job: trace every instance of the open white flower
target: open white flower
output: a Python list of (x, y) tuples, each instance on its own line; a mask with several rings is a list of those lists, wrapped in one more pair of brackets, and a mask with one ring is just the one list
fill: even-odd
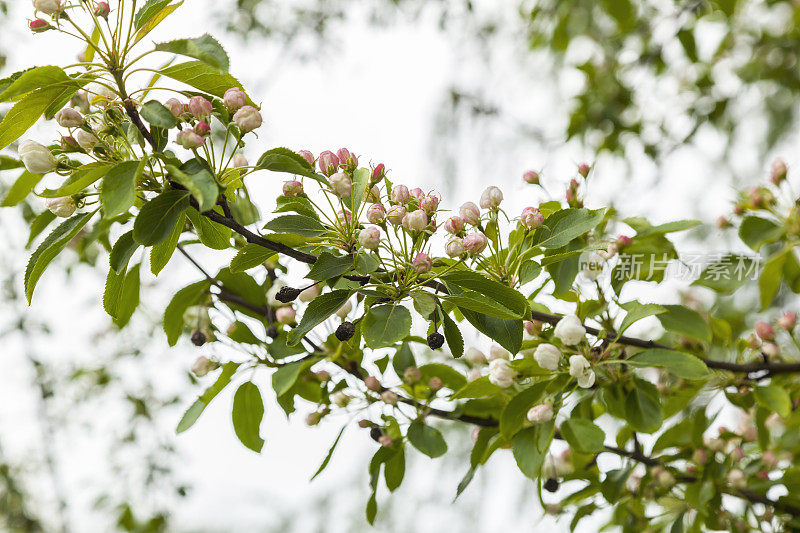
[(575, 345), (581, 342), (585, 336), (586, 330), (578, 317), (574, 315), (566, 315), (559, 321), (555, 327), (554, 332), (555, 337), (562, 341), (565, 345)]
[(517, 373), (510, 365), (509, 361), (505, 359), (493, 359), (489, 365), (489, 378), (490, 382), (502, 388), (509, 388), (514, 383)]
[(537, 346), (533, 357), (539, 365), (541, 367), (548, 370), (557, 370), (562, 355), (560, 350), (552, 344), (544, 343)]
[(591, 368), (590, 364), (586, 358), (580, 355), (572, 355), (569, 360), (570, 365), (569, 374), (577, 379), (578, 385), (582, 388), (590, 388), (594, 383), (596, 378), (595, 374)]

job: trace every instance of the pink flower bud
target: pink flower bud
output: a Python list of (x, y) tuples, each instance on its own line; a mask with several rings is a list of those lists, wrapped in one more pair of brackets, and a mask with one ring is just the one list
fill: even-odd
[(301, 150), (296, 153), (301, 156), (308, 162), (312, 169), (316, 168), (315, 167), (315, 159), (313, 153), (307, 150)]
[(211, 129), (208, 123), (201, 121), (195, 125), (194, 130), (195, 133), (202, 137), (206, 137), (210, 135)]
[(464, 230), (465, 225), (465, 221), (463, 217), (456, 215), (451, 217), (445, 222), (444, 227), (447, 232), (451, 234), (456, 235), (460, 233)]
[(441, 378), (435, 376), (429, 379), (428, 385), (429, 389), (434, 393), (438, 391), (443, 388), (444, 384)]
[(300, 181), (294, 180), (285, 181), (283, 185), (283, 195), (287, 197), (296, 197), (302, 195), (304, 191), (303, 189), (303, 185)]
[(33, 0), (33, 5), (36, 10), (44, 13), (50, 15), (60, 12), (62, 9), (61, 0)]
[(75, 138), (71, 136), (62, 136), (61, 139), (60, 144), (62, 151), (67, 152), (77, 152), (81, 151), (81, 149), (77, 142)]
[(465, 202), (459, 209), (460, 216), (463, 218), (466, 223), (476, 227), (480, 222), (481, 215), (478, 206), (472, 202)]
[(535, 320), (531, 321), (526, 321), (524, 324), (525, 331), (532, 336), (538, 335), (542, 330), (542, 322)]
[(428, 226), (428, 218), (424, 211), (418, 209), (405, 215), (401, 222), (405, 230), (413, 234), (422, 232)]
[(793, 330), (797, 323), (797, 317), (795, 313), (790, 312), (786, 312), (777, 320), (778, 326), (788, 331)]
[(339, 160), (341, 168), (347, 171), (352, 171), (356, 169), (358, 165), (358, 161), (357, 157), (350, 153), (348, 149), (344, 148), (340, 148), (337, 152), (337, 156)]
[(351, 196), (352, 192), (352, 183), (350, 179), (346, 174), (340, 172), (330, 176), (329, 181), (334, 194), (342, 198)]
[(179, 118), (184, 112), (185, 107), (177, 98), (171, 98), (165, 102), (165, 106), (175, 118)]
[(202, 96), (195, 96), (189, 99), (188, 107), (189, 111), (194, 118), (198, 120), (206, 121), (210, 119), (213, 109), (212, 103)]
[(322, 418), (322, 414), (318, 412), (310, 412), (306, 417), (306, 424), (309, 426), (316, 426), (321, 422)]
[(385, 165), (381, 163), (376, 166), (373, 170), (371, 179), (373, 184), (377, 183), (385, 178), (386, 173), (385, 169)]
[(771, 181), (776, 185), (780, 185), (780, 183), (786, 179), (787, 173), (787, 165), (782, 159), (778, 159), (773, 162), (771, 172)]
[(275, 312), (275, 317), (277, 322), (283, 324), (291, 324), (295, 322), (296, 314), (295, 309), (290, 306), (279, 307)]
[(584, 163), (583, 163), (578, 166), (578, 172), (582, 177), (586, 178), (590, 172), (591, 168), (588, 164)]
[(398, 204), (406, 204), (410, 199), (410, 193), (408, 189), (405, 185), (395, 185), (391, 191), (390, 197), (392, 202)]
[(249, 163), (246, 158), (243, 154), (236, 154), (233, 159), (232, 163), (235, 168), (239, 168), (248, 167)]
[(765, 342), (761, 348), (762, 353), (768, 357), (768, 358), (772, 358), (776, 357), (780, 355), (780, 349), (778, 345), (772, 342)]
[(376, 250), (380, 244), (381, 232), (379, 228), (375, 226), (368, 226), (360, 231), (358, 235), (358, 243), (364, 248), (370, 250)]
[(107, 20), (110, 13), (110, 5), (106, 2), (98, 2), (94, 12), (95, 17), (103, 18)]
[(192, 130), (183, 130), (177, 134), (176, 139), (176, 143), (181, 146), (187, 149), (195, 149), (200, 147), (204, 144), (205, 140), (200, 136)]
[(397, 225), (401, 224), (403, 220), (407, 213), (406, 208), (401, 205), (397, 205), (390, 207), (386, 215), (386, 219), (393, 225)]
[(337, 211), (337, 219), (341, 225), (349, 225), (352, 220), (352, 214), (349, 210), (346, 209)]
[(415, 272), (420, 274), (429, 272), (432, 267), (432, 260), (427, 254), (423, 253), (419, 253), (413, 260), (413, 268)]
[(544, 216), (537, 208), (531, 207), (527, 207), (523, 209), (521, 216), (521, 222), (524, 227), (530, 230), (541, 227), (544, 221)]
[(527, 418), (531, 423), (538, 424), (548, 422), (553, 419), (554, 413), (553, 407), (549, 404), (539, 404), (530, 409), (527, 414)]
[(381, 400), (385, 403), (389, 405), (397, 405), (399, 399), (396, 393), (389, 390), (387, 390), (381, 393)]
[(421, 188), (417, 187), (418, 188), (414, 188), (409, 191), (410, 196), (414, 198), (419, 201), (426, 196), (425, 195), (425, 194)]
[(320, 154), (318, 161), (319, 166), (320, 170), (324, 175), (329, 176), (333, 174), (338, 170), (340, 162), (337, 156), (330, 151), (325, 151)]
[(60, 110), (55, 117), (57, 123), (61, 126), (67, 128), (76, 128), (82, 126), (84, 122), (84, 117), (80, 112), (70, 107), (67, 107)]
[(378, 379), (373, 376), (367, 376), (364, 380), (365, 386), (370, 390), (374, 392), (381, 391), (382, 387)]
[(40, 18), (39, 19), (35, 19), (29, 22), (29, 28), (32, 32), (37, 33), (41, 33), (55, 28), (46, 21)]
[(239, 109), (233, 116), (234, 121), (241, 131), (243, 133), (247, 133), (259, 128), (262, 124), (262, 117), (259, 111), (253, 106), (246, 105)]
[(432, 195), (428, 195), (419, 200), (419, 207), (429, 216), (434, 214), (438, 208), (440, 200), (438, 197)]
[(777, 465), (778, 459), (774, 451), (770, 450), (766, 450), (762, 455), (761, 459), (763, 463), (768, 470), (774, 469)]
[(380, 191), (377, 185), (375, 185), (370, 188), (366, 190), (365, 201), (369, 203), (380, 203)]
[(503, 199), (502, 191), (498, 187), (490, 186), (482, 193), (479, 204), (484, 209), (494, 210), (498, 208)]
[(717, 218), (716, 223), (717, 228), (721, 229), (725, 229), (731, 226), (732, 225), (730, 221), (724, 216), (723, 217), (722, 215)]
[(391, 447), (393, 444), (393, 439), (387, 435), (383, 435), (378, 438), (378, 442), (384, 447)]
[(464, 238), (462, 241), (465, 251), (471, 255), (479, 255), (485, 250), (488, 244), (488, 239), (483, 233), (472, 233)]
[(706, 463), (708, 459), (708, 454), (706, 450), (701, 448), (699, 448), (694, 451), (692, 458), (692, 461), (697, 464), (701, 465)]
[(539, 184), (540, 180), (539, 173), (535, 171), (531, 170), (523, 173), (523, 179), (526, 183), (531, 184)]
[(233, 87), (225, 91), (223, 98), (223, 103), (229, 112), (236, 112), (247, 104), (247, 96), (241, 88)]
[(465, 253), (465, 249), (462, 241), (463, 240), (457, 237), (453, 237), (445, 246), (445, 251), (448, 256), (452, 258), (460, 257)]
[(775, 339), (775, 335), (773, 327), (769, 324), (763, 321), (757, 321), (754, 327), (755, 332), (762, 341), (771, 341)]
[(97, 136), (84, 130), (78, 130), (75, 134), (75, 138), (80, 147), (88, 153), (92, 151), (99, 142)]
[(310, 286), (302, 291), (299, 295), (299, 300), (306, 303), (313, 300), (321, 294), (322, 288), (319, 284), (315, 284)]
[(386, 212), (384, 208), (380, 203), (376, 203), (367, 210), (366, 217), (369, 222), (373, 224), (380, 224), (385, 220), (386, 216)]
[(618, 236), (618, 237), (616, 241), (617, 249), (621, 251), (628, 247), (632, 242), (632, 240), (630, 237), (623, 235)]

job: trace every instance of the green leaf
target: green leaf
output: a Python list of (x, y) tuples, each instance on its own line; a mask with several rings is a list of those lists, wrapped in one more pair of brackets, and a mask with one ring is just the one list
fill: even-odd
[(241, 443), (256, 453), (260, 453), (263, 447), (264, 441), (260, 436), (260, 426), (263, 418), (264, 410), (263, 401), (258, 387), (253, 383), (248, 381), (242, 384), (237, 390), (234, 396), (232, 412), (232, 420), (235, 432)]
[(323, 472), (328, 465), (339, 442), (347, 426), (347, 425), (342, 427), (324, 459), (317, 470), (314, 474), (309, 481), (313, 481), (319, 474)]
[(208, 34), (205, 34), (198, 38), (188, 39), (179, 39), (168, 42), (156, 44), (155, 50), (169, 52), (194, 58), (199, 60), (214, 68), (227, 72), (229, 69), (230, 64), (228, 55), (218, 41)]
[(757, 403), (762, 406), (776, 413), (783, 418), (789, 417), (791, 413), (791, 398), (785, 389), (777, 385), (770, 384), (756, 387), (754, 390), (754, 396)]
[(234, 87), (242, 87), (242, 84), (235, 78), (229, 74), (223, 73), (204, 63), (199, 61), (192, 61), (169, 66), (161, 70), (162, 75), (191, 86), (201, 91), (212, 95), (221, 98), (228, 89)]
[(30, 224), (30, 230), (28, 240), (25, 246), (26, 250), (32, 243), (41, 232), (52, 222), (57, 218), (50, 210), (44, 210), (43, 212), (36, 216), (34, 220)]
[(58, 84), (62, 84), (71, 80), (61, 68), (56, 66), (44, 66), (33, 68), (24, 72), (18, 77), (6, 88), (0, 94), (0, 102), (5, 102), (18, 99), (34, 90)]
[(761, 272), (758, 282), (760, 293), (761, 310), (767, 309), (770, 304), (774, 299), (778, 292), (782, 278), (783, 268), (788, 256), (791, 252), (791, 248), (785, 248), (769, 257)]
[(534, 384), (516, 394), (509, 402), (502, 411), (500, 419), (500, 431), (503, 436), (510, 439), (523, 426), (528, 410), (536, 404), (540, 402), (550, 381), (543, 381)]
[(401, 305), (396, 304), (392, 305), (386, 305), (374, 306), (369, 309), (361, 323), (362, 332), (367, 346), (374, 349), (389, 346), (404, 339), (410, 332), (412, 318), (408, 309)]
[(168, 263), (176, 248), (185, 225), (186, 214), (182, 213), (178, 218), (168, 238), (158, 243), (151, 248), (150, 259), (151, 271), (154, 275), (158, 275)]
[(459, 390), (465, 386), (467, 382), (465, 377), (462, 373), (448, 365), (440, 363), (430, 363), (419, 366), (419, 369), (422, 376), (422, 381), (426, 382), (435, 377), (440, 378), (446, 387), (454, 391)]
[(276, 370), (272, 377), (272, 386), (277, 396), (282, 396), (291, 390), (302, 373), (313, 365), (317, 359), (309, 359), (283, 365)]
[[(441, 280), (445, 282), (449, 287), (454, 285), (469, 291), (473, 291), (488, 298), (492, 303), (509, 310), (512, 316), (502, 316), (497, 318), (520, 318), (527, 317), (530, 311), (527, 300), (521, 293), (509, 287), (475, 272), (469, 271), (451, 271), (441, 276)], [(487, 310), (472, 309), (476, 311), (490, 314)]]
[(636, 380), (634, 389), (628, 395), (625, 401), (625, 418), (634, 430), (646, 433), (652, 433), (658, 430), (661, 426), (663, 417), (658, 398), (658, 392), (652, 384), (640, 380)]
[(358, 213), (359, 207), (365, 196), (367, 189), (370, 185), (371, 179), (371, 172), (365, 168), (360, 168), (353, 172), (352, 186), (351, 209), (352, 213)]
[(112, 249), (110, 256), (110, 266), (114, 271), (119, 272), (125, 270), (131, 257), (140, 245), (133, 239), (133, 231), (128, 231), (118, 239)]
[(709, 372), (705, 363), (701, 360), (693, 355), (676, 351), (664, 349), (648, 349), (633, 355), (627, 359), (620, 362), (636, 367), (660, 367), (681, 378), (692, 380), (703, 379), (707, 377)]
[(491, 338), (507, 350), (513, 354), (518, 353), (522, 345), (523, 333), (523, 320), (509, 320), (493, 317), (464, 308), (458, 308), (464, 316), (477, 330)]
[(216, 204), (219, 194), (219, 187), (213, 175), (208, 170), (203, 169), (195, 173), (188, 173), (168, 164), (167, 169), (171, 178), (186, 188), (196, 200), (198, 204), (198, 211), (205, 212), (213, 209)]
[(512, 452), (516, 462), (521, 472), (529, 478), (535, 480), (539, 479), (541, 469), (552, 439), (554, 425), (553, 421), (543, 424), (539, 424), (535, 426), (524, 429), (515, 435), (512, 446)]
[(408, 344), (409, 343), (404, 343), (395, 353), (392, 359), (392, 366), (398, 377), (402, 378), (404, 373), (405, 369), (411, 366), (416, 366), (416, 362), (412, 351)]
[(182, 4), (184, 0), (180, 0), (175, 3), (170, 5), (170, 0), (149, 0), (137, 13), (134, 19), (134, 27), (138, 30), (132, 44), (136, 44)]
[(0, 149), (5, 148), (15, 141), (33, 126), (44, 113), (52, 102), (63, 91), (57, 85), (36, 90), (27, 94), (8, 111), (0, 124)]
[(83, 190), (105, 176), (114, 165), (110, 163), (102, 162), (93, 162), (75, 169), (57, 190), (50, 189), (46, 189), (38, 195), (46, 198), (54, 198), (73, 195)]
[(783, 228), (770, 220), (755, 216), (745, 216), (741, 223), (738, 234), (742, 241), (749, 247), (755, 251), (757, 251), (766, 243), (772, 242), (780, 237), (783, 233)]
[(390, 492), (394, 492), (402, 483), (405, 473), (405, 447), (400, 447), (385, 463), (384, 470), (384, 474), (386, 485)]
[(354, 263), (354, 259), (352, 255), (336, 256), (326, 251), (320, 254), (317, 260), (312, 266), (306, 278), (316, 281), (325, 280), (339, 277), (344, 274), (352, 268)]
[(754, 275), (757, 273), (757, 266), (751, 258), (745, 255), (729, 254), (719, 260), (711, 264), (703, 271), (698, 279), (692, 285), (704, 286), (720, 293), (729, 293), (733, 292), (743, 285), (749, 279), (755, 279)]
[(443, 327), (444, 335), (453, 357), (459, 358), (463, 355), (464, 349), (464, 344), (463, 337), (457, 324), (447, 313), (443, 313)]
[(143, 205), (134, 223), (134, 238), (141, 244), (147, 246), (155, 245), (168, 238), (181, 214), (189, 207), (189, 191), (168, 190)]
[(503, 391), (499, 386), (495, 385), (489, 380), (489, 376), (483, 376), (468, 383), (454, 394), (450, 399), (468, 399), (481, 398), (495, 395)]
[[(217, 223), (202, 215), (197, 211), (193, 209), (188, 209), (185, 213), (191, 222), (201, 242), (206, 246), (212, 249), (219, 250), (224, 250), (230, 248), (231, 244), (232, 229)], [(215, 210), (221, 210), (218, 206)]]
[(26, 268), (24, 279), (25, 293), (30, 304), (36, 284), (50, 263), (79, 232), (97, 211), (87, 213), (79, 213), (66, 220), (51, 233), (47, 237), (32, 254)]
[(256, 164), (256, 168), (279, 172), (288, 173), (305, 176), (315, 179), (319, 179), (306, 159), (300, 155), (287, 148), (274, 148), (263, 153)]
[(136, 182), (140, 178), (143, 168), (143, 162), (137, 161), (124, 161), (110, 169), (103, 179), (100, 198), (105, 218), (112, 218), (127, 212), (134, 204), (136, 197)]
[(621, 304), (624, 309), (626, 309), (627, 313), (621, 324), (618, 333), (621, 334), (633, 324), (638, 321), (649, 316), (656, 315), (666, 312), (666, 309), (660, 305), (648, 303), (649, 304), (643, 304), (636, 301), (632, 301)]
[(189, 307), (202, 304), (207, 299), (210, 282), (207, 280), (201, 280), (185, 287), (178, 291), (167, 306), (164, 313), (163, 322), (163, 327), (167, 337), (168, 343), (171, 347), (175, 345), (183, 329), (184, 323), (183, 318), (184, 314)]
[(410, 424), (407, 434), (408, 439), (414, 447), (422, 453), (432, 458), (440, 457), (446, 453), (447, 449), (447, 445), (441, 433), (436, 429), (427, 425), (420, 420), (415, 420)]
[(534, 244), (546, 248), (560, 248), (567, 245), (571, 241), (589, 231), (599, 224), (603, 220), (604, 209), (593, 210), (583, 209), (563, 209), (548, 216), (543, 225), (534, 236)]
[(221, 373), (213, 385), (207, 388), (205, 392), (189, 407), (179, 422), (175, 433), (182, 433), (191, 427), (210, 403), (230, 382), (232, 377), (241, 363), (227, 362), (222, 367)]
[[(313, 218), (302, 215), (284, 215), (269, 221), (263, 228), (278, 233), (293, 233), (299, 235), (310, 237), (315, 237), (323, 235), (327, 230), (320, 222)], [(353, 260), (350, 256), (350, 265), (352, 266)]]
[(168, 129), (174, 128), (177, 124), (177, 120), (165, 106), (159, 102), (154, 100), (151, 100), (142, 105), (140, 112), (141, 116), (150, 124), (157, 127)]
[(125, 327), (128, 323), (133, 313), (139, 304), (140, 294), (140, 264), (137, 264), (127, 272), (124, 278), (116, 308), (116, 313), (114, 316), (114, 322), (120, 329)]
[(712, 331), (710, 326), (699, 313), (684, 306), (680, 305), (662, 305), (666, 312), (658, 314), (657, 317), (663, 327), (668, 331), (701, 340), (706, 342), (710, 342), (712, 338)]
[(313, 300), (306, 309), (298, 326), (292, 330), (289, 336), (289, 345), (295, 345), (299, 343), (303, 336), (336, 312), (340, 308), (341, 308), (350, 297), (352, 293), (348, 290), (335, 290), (331, 292), (322, 294)]
[(32, 192), (36, 185), (40, 182), (44, 175), (40, 174), (33, 174), (25, 170), (8, 190), (7, 194), (0, 205), (0, 207), (9, 207), (18, 205), (21, 202)]
[(256, 244), (248, 243), (242, 248), (232, 260), (230, 265), (230, 269), (232, 273), (242, 272), (261, 265), (272, 257), (276, 255), (274, 251), (267, 249), (262, 246)]
[(560, 428), (561, 434), (573, 449), (586, 453), (597, 453), (604, 450), (604, 445), (605, 435), (604, 431), (595, 424), (587, 419), (577, 418), (571, 418), (564, 421)]

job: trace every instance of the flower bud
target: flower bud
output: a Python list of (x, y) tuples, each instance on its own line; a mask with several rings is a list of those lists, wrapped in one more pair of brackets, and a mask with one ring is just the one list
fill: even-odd
[(259, 128), (262, 124), (263, 119), (257, 108), (247, 105), (238, 110), (234, 115), (233, 120), (239, 128), (242, 133), (247, 133)]
[(246, 105), (247, 105), (247, 96), (241, 88), (233, 87), (226, 90), (223, 97), (223, 103), (228, 111), (234, 113)]
[(472, 202), (466, 202), (459, 208), (459, 212), (462, 219), (468, 224), (473, 226), (477, 226), (480, 222), (481, 215), (478, 206)]
[(528, 335), (533, 336), (538, 335), (542, 330), (542, 323), (536, 319), (531, 321), (525, 321), (524, 325), (525, 331)]
[(301, 196), (304, 191), (302, 182), (296, 180), (284, 181), (282, 191), (284, 196), (292, 198), (293, 197)]
[(301, 150), (297, 152), (297, 153), (307, 161), (313, 170), (315, 167), (315, 159), (313, 153), (307, 150)]
[(348, 405), (351, 399), (347, 394), (342, 391), (338, 391), (330, 395), (330, 397), (333, 402), (337, 407), (344, 408)]
[(426, 340), (428, 345), (432, 350), (436, 350), (440, 348), (444, 345), (445, 339), (441, 333), (437, 332), (432, 332), (434, 333), (429, 334)]
[(584, 388), (590, 388), (594, 383), (596, 378), (595, 374), (591, 369), (590, 363), (581, 355), (572, 355), (569, 360), (570, 367), (569, 370), (569, 374), (577, 379), (579, 387)]
[(466, 351), (464, 356), (467, 362), (471, 365), (475, 366), (484, 364), (488, 363), (485, 354), (479, 350), (473, 347), (469, 347)]
[(428, 386), (431, 392), (437, 392), (443, 388), (444, 384), (441, 378), (435, 376), (431, 378), (428, 383)]
[(747, 481), (745, 476), (743, 472), (739, 469), (732, 469), (728, 474), (727, 480), (730, 486), (735, 489), (744, 489), (747, 485)]
[(383, 222), (386, 218), (386, 212), (383, 206), (379, 203), (375, 203), (367, 210), (366, 217), (369, 222), (373, 224), (379, 224)]
[(98, 2), (94, 11), (94, 15), (99, 18), (103, 18), (107, 20), (110, 13), (110, 5), (106, 2)]
[(548, 404), (539, 404), (530, 409), (527, 414), (527, 419), (532, 423), (536, 424), (548, 422), (553, 419), (554, 414), (553, 407)]
[(421, 232), (428, 226), (428, 218), (425, 212), (419, 209), (405, 215), (402, 220), (402, 225), (409, 233), (416, 234)]
[(530, 230), (540, 228), (544, 221), (544, 216), (537, 208), (531, 207), (526, 207), (522, 212), (520, 221), (524, 227)]
[(484, 251), (488, 244), (488, 239), (483, 233), (471, 233), (461, 240), (465, 251), (470, 255), (478, 255)]
[(58, 217), (67, 218), (73, 215), (77, 207), (74, 200), (70, 195), (65, 197), (53, 198), (47, 199), (46, 204), (48, 210)]
[(364, 248), (370, 250), (374, 250), (378, 249), (381, 237), (381, 232), (379, 228), (375, 226), (368, 226), (360, 231), (358, 235), (358, 243)]
[(501, 347), (497, 345), (492, 345), (490, 348), (490, 352), (488, 358), (489, 362), (499, 359), (510, 360), (511, 356), (510, 352)]
[(315, 284), (308, 287), (300, 292), (299, 297), (300, 301), (305, 302), (309, 302), (315, 299), (321, 293), (322, 289), (319, 284)]
[(324, 151), (319, 155), (318, 163), (320, 170), (324, 175), (329, 176), (333, 175), (338, 170), (340, 162), (337, 156), (330, 151)]
[(350, 179), (346, 174), (340, 172), (332, 175), (329, 179), (330, 185), (334, 193), (338, 196), (342, 198), (351, 196), (352, 192), (352, 183)]
[(337, 339), (341, 342), (345, 342), (349, 340), (354, 336), (355, 330), (355, 325), (351, 322), (345, 321), (336, 328), (335, 335)]
[(770, 341), (774, 340), (775, 336), (773, 327), (769, 324), (763, 321), (757, 321), (754, 328), (756, 334), (764, 341)]
[(321, 422), (322, 418), (322, 414), (318, 412), (310, 412), (306, 417), (306, 424), (313, 427), (317, 425)]
[(277, 309), (275, 312), (276, 322), (283, 324), (294, 324), (296, 316), (296, 311), (290, 306), (285, 306)]
[(429, 195), (420, 199), (419, 204), (420, 209), (424, 211), (428, 216), (433, 215), (437, 211), (440, 200), (437, 196)]
[(267, 304), (271, 307), (280, 307), (285, 303), (280, 300), (278, 300), (277, 296), (281, 291), (281, 290), (288, 285), (283, 281), (277, 278), (266, 292), (267, 300)]
[(33, 5), (36, 10), (46, 14), (51, 15), (62, 11), (61, 0), (33, 0)]
[(363, 429), (369, 428), (373, 427), (373, 423), (370, 420), (366, 419), (362, 419), (358, 421), (358, 426)]
[(591, 168), (588, 164), (584, 163), (583, 163), (578, 166), (578, 172), (582, 177), (586, 178), (590, 172)]
[(203, 377), (212, 371), (218, 368), (219, 364), (210, 360), (206, 357), (200, 355), (195, 361), (191, 369), (192, 373), (199, 377)]
[(186, 149), (196, 149), (202, 146), (206, 142), (203, 138), (192, 130), (183, 130), (178, 133), (176, 137), (176, 143)]
[(421, 377), (421, 372), (418, 367), (414, 366), (410, 366), (405, 369), (403, 374), (403, 378), (405, 382), (411, 385), (415, 384), (420, 381)]
[(468, 381), (473, 381), (482, 377), (482, 374), (481, 369), (477, 368), (473, 368), (468, 371), (467, 377)]
[(579, 343), (584, 339), (586, 332), (585, 328), (578, 317), (574, 315), (566, 315), (559, 320), (554, 329), (554, 336), (567, 345), (575, 345)]
[(235, 168), (241, 168), (248, 167), (249, 163), (246, 157), (242, 154), (236, 154), (233, 158), (232, 163)]
[(526, 183), (531, 184), (540, 184), (540, 177), (538, 172), (531, 170), (523, 173), (523, 179)]
[(176, 98), (170, 98), (165, 102), (165, 106), (175, 118), (180, 118), (183, 114), (185, 109), (183, 104)]
[(367, 389), (374, 392), (378, 392), (381, 391), (382, 387), (378, 379), (373, 376), (368, 376), (364, 378), (364, 382)]
[(18, 154), (26, 169), (33, 174), (45, 174), (55, 170), (57, 163), (55, 158), (47, 147), (37, 142), (30, 140), (26, 140), (21, 142), (18, 148)]
[(452, 258), (461, 257), (465, 253), (465, 249), (462, 241), (463, 240), (457, 237), (453, 237), (445, 246), (445, 251), (448, 256)]
[(341, 168), (347, 171), (353, 172), (358, 166), (358, 161), (357, 157), (351, 154), (348, 149), (344, 148), (340, 148), (337, 152), (337, 156), (339, 160)]
[(787, 165), (782, 159), (778, 159), (773, 162), (771, 170), (771, 180), (773, 184), (778, 185), (786, 179), (787, 173)]
[(708, 459), (708, 454), (706, 450), (701, 448), (697, 448), (694, 452), (692, 456), (692, 461), (698, 465), (702, 465), (706, 463)]
[(489, 378), (490, 382), (502, 388), (509, 388), (514, 383), (517, 373), (510, 365), (509, 361), (505, 359), (495, 359), (490, 362), (489, 367)]
[(372, 172), (371, 181), (372, 184), (375, 184), (384, 179), (386, 175), (385, 165), (381, 163), (376, 165)]
[(762, 353), (769, 358), (774, 358), (780, 356), (780, 349), (778, 345), (772, 342), (765, 342), (761, 348)]
[(465, 221), (463, 217), (456, 215), (452, 216), (445, 222), (444, 227), (447, 232), (455, 235), (461, 233), (464, 229), (465, 225)]
[(388, 447), (387, 448), (392, 446), (394, 442), (392, 438), (387, 435), (383, 435), (378, 438), (378, 442), (384, 447)]
[(336, 311), (336, 315), (341, 319), (345, 319), (350, 312), (352, 311), (353, 307), (352, 302), (348, 300), (345, 304)]
[(380, 202), (380, 191), (377, 185), (374, 185), (366, 190), (365, 199), (366, 202), (375, 204)]
[(560, 350), (555, 345), (545, 343), (537, 346), (537, 347), (534, 353), (534, 358), (539, 366), (545, 369), (553, 371), (558, 369), (562, 354)]
[(188, 110), (195, 119), (203, 121), (207, 121), (210, 119), (213, 109), (212, 103), (202, 96), (195, 96), (190, 98), (188, 105)]
[(198, 135), (202, 137), (207, 137), (211, 132), (211, 128), (209, 124), (201, 121), (202, 122), (197, 123), (194, 128), (194, 132)]
[(429, 272), (432, 267), (432, 260), (427, 254), (423, 253), (419, 253), (413, 260), (413, 269), (416, 273), (420, 274)]
[(797, 317), (795, 313), (791, 312), (786, 312), (779, 318), (777, 322), (778, 326), (785, 330), (790, 331), (796, 326), (797, 322)]
[(715, 452), (722, 451), (725, 447), (725, 443), (722, 439), (716, 438), (705, 438), (704, 441), (704, 445), (709, 451)]
[(406, 208), (401, 205), (395, 205), (390, 208), (386, 215), (386, 219), (391, 223), (395, 225), (401, 224), (406, 215)]
[(410, 193), (408, 189), (405, 185), (395, 185), (392, 189), (390, 194), (390, 198), (393, 203), (398, 204), (406, 204), (410, 199)]
[(346, 209), (337, 211), (337, 219), (340, 224), (345, 225), (349, 225), (352, 220), (352, 214), (349, 210)]
[(632, 239), (629, 236), (619, 235), (616, 241), (617, 248), (620, 252), (626, 248), (632, 243)]
[(766, 450), (762, 455), (761, 460), (762, 462), (768, 470), (773, 470), (777, 465), (778, 459), (774, 451), (770, 450)]
[(385, 404), (396, 406), (398, 402), (398, 398), (397, 394), (389, 390), (387, 390), (381, 393), (381, 399)]
[(492, 210), (496, 210), (499, 206), (503, 199), (502, 191), (497, 187), (491, 186), (484, 190), (481, 196), (479, 204), (480, 204), (481, 208)]
[(41, 33), (55, 28), (44, 20), (40, 18), (33, 20), (29, 22), (29, 28), (32, 32), (37, 33)]
[(60, 142), (61, 149), (65, 152), (78, 152), (82, 151), (75, 138), (71, 136), (62, 136)]
[(665, 469), (661, 469), (655, 473), (654, 476), (655, 481), (662, 487), (667, 488), (672, 487), (675, 483), (675, 479), (672, 473)]

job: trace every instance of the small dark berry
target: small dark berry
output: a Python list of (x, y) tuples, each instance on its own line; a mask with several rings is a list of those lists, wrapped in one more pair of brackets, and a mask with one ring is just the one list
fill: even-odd
[(350, 340), (354, 335), (355, 331), (355, 327), (353, 323), (348, 321), (345, 321), (340, 324), (335, 333), (336, 338), (340, 341), (343, 342)]
[(557, 491), (559, 487), (559, 482), (554, 478), (549, 478), (545, 481), (544, 486), (545, 490), (549, 492), (553, 493)]
[(273, 339), (277, 338), (278, 334), (279, 334), (278, 329), (274, 324), (272, 324), (267, 328), (266, 332), (267, 336), (268, 336)]
[(374, 426), (370, 428), (370, 437), (377, 442), (378, 442), (380, 438), (383, 434), (382, 429), (376, 426)]
[(287, 286), (283, 286), (278, 292), (274, 298), (283, 303), (288, 303), (294, 301), (299, 295), (303, 290)]
[(437, 332), (435, 332), (430, 334), (427, 338), (427, 342), (430, 348), (435, 350), (441, 348), (446, 340), (443, 335)]
[(193, 330), (191, 337), (191, 341), (194, 345), (199, 347), (204, 345), (207, 339), (206, 335), (200, 330)]

